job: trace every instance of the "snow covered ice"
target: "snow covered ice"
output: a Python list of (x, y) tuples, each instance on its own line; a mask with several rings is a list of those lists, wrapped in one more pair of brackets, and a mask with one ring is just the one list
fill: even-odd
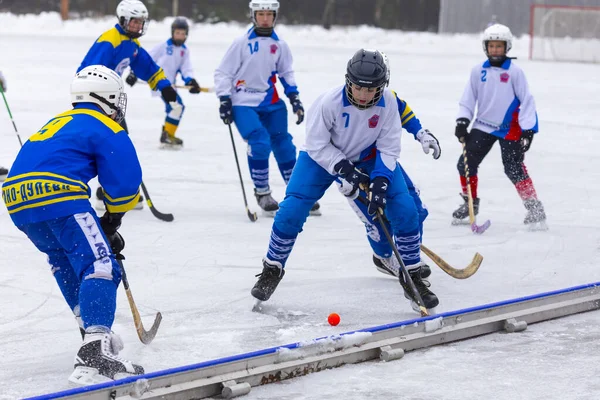
[[(287, 273), (270, 301), (264, 304), (272, 312), (252, 313), (253, 298), (249, 295), (267, 248), (272, 219), (260, 218), (253, 224), (246, 217), (228, 131), (219, 118), (215, 94), (183, 95), (186, 110), (178, 133), (186, 143), (181, 153), (158, 149), (164, 104), (139, 83), (128, 91), (127, 121), (143, 167), (144, 180), (158, 210), (175, 214), (174, 223), (159, 222), (148, 210), (129, 212), (121, 231), (127, 243), (125, 264), (133, 295), (147, 326), (159, 310), (165, 317), (154, 341), (148, 347), (138, 341), (126, 297), (120, 288), (115, 329), (125, 341), (123, 356), (140, 363), (149, 372), (264, 348), (292, 343), (416, 317), (396, 280), (376, 272), (362, 225), (334, 187), (321, 200), (323, 216), (309, 218), (287, 265)], [(600, 66), (590, 64), (535, 62), (527, 60), (528, 38), (515, 39), (511, 53), (526, 73), (537, 104), (541, 128), (525, 161), (548, 215), (549, 232), (528, 232), (522, 222), (525, 211), (515, 190), (504, 174), (497, 145), (483, 163), (479, 172), (480, 222), (490, 218), (492, 225), (483, 235), (473, 235), (468, 227), (450, 226), (452, 211), (460, 204), (458, 175), (455, 166), (462, 149), (454, 136), (454, 121), (459, 99), (472, 66), (485, 59), (477, 35), (440, 36), (427, 33), (405, 33), (364, 27), (323, 30), (319, 27), (279, 26), (277, 31), (291, 46), (301, 98), (307, 110), (319, 93), (343, 82), (347, 59), (360, 47), (377, 48), (388, 53), (391, 65), (391, 87), (408, 102), (422, 122), (440, 141), (443, 156), (435, 162), (409, 134), (404, 135), (401, 163), (419, 187), (430, 212), (425, 228), (424, 243), (458, 269), (466, 265), (477, 250), (485, 257), (481, 270), (465, 281), (453, 280), (432, 264), (432, 288), (440, 299), (438, 313), (598, 281), (597, 259), (600, 254), (600, 155), (600, 121)], [(409, 353), (400, 361), (350, 366), (252, 390), (248, 399), (392, 398), (415, 399), (595, 399), (600, 389), (600, 314), (593, 312), (528, 327), (523, 333), (499, 334)], [(80, 340), (77, 324), (61, 296), (43, 256), (11, 222), (4, 206), (0, 208), (0, 400), (9, 400), (65, 389)], [(7, 98), (21, 137), (25, 140), (53, 116), (69, 108), (69, 85), (76, 68), (97, 36), (115, 22), (115, 18), (61, 22), (57, 14), (18, 17), (0, 13), (0, 67), (9, 82)], [(237, 24), (193, 25), (188, 42), (200, 86), (212, 86), (213, 72), (229, 43), (246, 28)], [(20, 147), (5, 109), (0, 111), (0, 164), (9, 168)], [(147, 49), (169, 36), (169, 22), (153, 22), (141, 42)], [(273, 161), (270, 176), (275, 199), (283, 200), (284, 186)], [(244, 157), (240, 159), (251, 210), (257, 211)], [(304, 125), (297, 126), (290, 112), (289, 128), (298, 147), (304, 140)], [(339, 313), (343, 322), (332, 328), (326, 321), (331, 312)], [(236, 133), (237, 152), (243, 156), (245, 145)]]

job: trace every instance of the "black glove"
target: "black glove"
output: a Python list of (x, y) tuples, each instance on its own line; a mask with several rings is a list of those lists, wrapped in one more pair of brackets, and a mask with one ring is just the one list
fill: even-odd
[(291, 105), (293, 109), (293, 113), (297, 115), (297, 120), (296, 124), (298, 125), (302, 123), (304, 119), (304, 108), (301, 101), (300, 101), (298, 93), (291, 93), (289, 96), (289, 100)]
[(189, 93), (196, 94), (200, 93), (201, 92), (201, 88), (200, 86), (195, 79), (192, 78), (192, 79), (188, 81), (187, 86), (193, 86), (189, 89)]
[(523, 152), (527, 152), (530, 148), (534, 135), (534, 131), (532, 130), (524, 130), (521, 135), (520, 142), (521, 147)]
[(456, 122), (455, 135), (461, 143), (466, 143), (467, 139), (467, 137), (469, 133), (467, 129), (470, 123), (469, 119), (463, 118), (459, 118)]
[(121, 225), (121, 221), (124, 214), (114, 213), (110, 213), (107, 211), (100, 219), (101, 228), (107, 236), (110, 236), (117, 232)]
[(138, 79), (136, 75), (135, 75), (133, 71), (131, 71), (125, 80), (127, 84), (131, 85), (129, 86), (134, 86)]
[(229, 96), (221, 96), (220, 99), (220, 105), (219, 109), (220, 117), (222, 120), (224, 124), (231, 124), (232, 120), (232, 104), (231, 100)]
[(370, 185), (369, 190), (369, 195), (368, 197), (369, 203), (367, 211), (369, 215), (375, 215), (378, 211), (383, 215), (387, 202), (386, 197), (389, 184), (389, 181), (386, 177), (378, 177), (374, 178)]
[(125, 244), (124, 239), (122, 236), (119, 232), (115, 232), (115, 233), (111, 235), (107, 235), (107, 238), (111, 247), (112, 252), (116, 255), (120, 255), (120, 254), (123, 250), (125, 248)]
[(172, 86), (169, 85), (161, 90), (161, 94), (164, 101), (168, 103), (175, 102), (177, 101), (177, 94), (175, 90)]
[(361, 171), (355, 168), (355, 167), (349, 160), (343, 160), (339, 162), (334, 166), (335, 172), (343, 179), (353, 187), (352, 191), (345, 196), (351, 197), (360, 189), (368, 186), (370, 179), (370, 177)]

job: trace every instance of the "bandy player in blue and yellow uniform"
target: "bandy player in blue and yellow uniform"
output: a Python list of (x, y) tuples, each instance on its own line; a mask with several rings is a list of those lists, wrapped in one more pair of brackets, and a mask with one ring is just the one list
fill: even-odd
[[(127, 67), (131, 68), (138, 77), (148, 82), (151, 89), (160, 91), (163, 99), (174, 110), (181, 110), (181, 106), (177, 101), (177, 94), (164, 72), (155, 62), (145, 49), (141, 47), (138, 38), (145, 34), (148, 21), (148, 10), (140, 0), (122, 0), (117, 7), (118, 23), (99, 37), (89, 50), (78, 69), (78, 72), (90, 65), (103, 65), (113, 70), (120, 76)], [(102, 189), (97, 188), (98, 210), (103, 207)], [(122, 126), (127, 132), (127, 125), (123, 119)], [(140, 201), (138, 208), (142, 208), (144, 204)]]
[[(74, 108), (51, 119), (23, 145), (2, 188), (2, 197), (14, 224), (32, 241), (36, 248), (47, 255), (51, 270), (67, 303), (85, 329), (84, 340), (76, 356), (75, 368), (69, 380), (75, 383), (88, 384), (129, 375), (143, 374), (143, 368), (116, 356), (123, 343), (111, 330), (115, 316), (117, 288), (122, 278), (118, 260), (124, 247), (124, 240), (118, 232), (124, 213), (132, 209), (138, 202), (142, 173), (135, 149), (128, 135), (119, 124), (126, 111), (126, 99), (121, 78), (112, 70), (103, 66), (89, 66), (78, 72), (71, 85), (71, 97)], [(90, 192), (88, 182), (96, 176), (105, 189), (107, 211), (101, 218), (97, 217), (89, 202)]]
[[(269, 182), (269, 155), (273, 152), (281, 174), (287, 185), (296, 162), (296, 148), (288, 131), (288, 117), (285, 103), (280, 99), (275, 86), (278, 75), (299, 124), (304, 120), (304, 108), (300, 101), (293, 68), (293, 58), (288, 45), (273, 31), (280, 3), (276, 0), (253, 0), (249, 3), (251, 18), (254, 26), (245, 34), (234, 41), (224, 56), (214, 75), (215, 91), (220, 100), (220, 117), (226, 125), (234, 122), (241, 135), (248, 144), (248, 163), (258, 205), (266, 214), (271, 215), (279, 208), (278, 202), (272, 197)], [(319, 207), (317, 202), (311, 211), (316, 214)]]
[[(485, 29), (482, 41), (483, 50), (488, 59), (472, 68), (470, 76), (460, 101), (456, 124), (455, 134), (459, 141), (465, 144), (475, 214), (478, 213), (480, 200), (477, 196), (478, 182), (478, 168), (497, 140), (500, 145), (503, 165), (505, 173), (515, 187), (527, 211), (524, 223), (532, 229), (547, 229), (545, 212), (542, 202), (538, 199), (536, 191), (524, 163), (525, 154), (530, 148), (534, 135), (539, 131), (535, 100), (530, 91), (524, 72), (507, 55), (512, 46), (512, 33), (508, 27), (500, 24), (495, 24)], [(461, 154), (457, 163), (462, 189), (463, 204), (452, 213), (456, 223), (469, 217), (467, 187), (464, 159)], [(472, 129), (467, 131), (472, 120)]]

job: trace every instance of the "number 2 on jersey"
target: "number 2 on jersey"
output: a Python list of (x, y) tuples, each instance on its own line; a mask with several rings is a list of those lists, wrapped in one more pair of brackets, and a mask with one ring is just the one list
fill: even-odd
[(487, 71), (486, 70), (482, 70), (481, 73), (481, 82), (486, 82)]
[(33, 142), (38, 141), (43, 141), (48, 139), (55, 135), (55, 134), (69, 122), (74, 118), (71, 116), (64, 117), (59, 117), (52, 120), (45, 125), (36, 133), (31, 136), (29, 140)]
[(259, 48), (259, 43), (257, 40), (254, 44), (254, 48), (252, 44), (253, 43), (248, 43), (249, 51), (250, 49), (250, 54), (254, 54), (254, 53), (258, 52)]

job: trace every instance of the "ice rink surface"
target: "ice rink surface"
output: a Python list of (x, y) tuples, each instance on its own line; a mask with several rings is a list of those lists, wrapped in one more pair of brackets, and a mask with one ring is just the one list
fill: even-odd
[[(309, 218), (289, 260), (285, 276), (264, 314), (250, 312), (253, 302), (250, 293), (268, 245), (272, 219), (260, 217), (254, 225), (246, 217), (227, 127), (219, 119), (216, 95), (182, 93), (186, 107), (178, 135), (186, 142), (181, 152), (159, 150), (159, 136), (164, 118), (163, 105), (142, 83), (128, 89), (127, 121), (143, 167), (144, 179), (158, 210), (175, 214), (174, 223), (157, 221), (147, 209), (128, 213), (121, 231), (127, 242), (126, 267), (132, 291), (147, 326), (158, 310), (165, 317), (155, 340), (147, 347), (138, 341), (125, 294), (120, 288), (115, 330), (126, 341), (123, 356), (141, 364), (148, 372), (416, 317), (396, 280), (376, 272), (362, 225), (334, 187), (321, 200), (323, 216)], [(527, 60), (528, 38), (516, 39), (511, 53), (525, 72), (537, 103), (540, 130), (525, 161), (548, 215), (548, 232), (528, 232), (522, 222), (526, 210), (503, 170), (497, 145), (486, 159), (479, 171), (480, 221), (491, 218), (492, 226), (484, 235), (474, 236), (467, 227), (450, 226), (451, 213), (460, 203), (456, 162), (462, 151), (454, 136), (454, 122), (459, 100), (473, 65), (485, 61), (477, 35), (442, 36), (359, 27), (324, 30), (318, 27), (280, 26), (277, 31), (291, 46), (301, 98), (307, 110), (320, 93), (343, 82), (347, 60), (362, 46), (386, 51), (391, 61), (391, 88), (409, 103), (423, 124), (439, 138), (443, 156), (435, 162), (408, 133), (404, 135), (400, 161), (418, 186), (430, 213), (425, 226), (424, 243), (458, 269), (466, 265), (476, 251), (486, 257), (480, 271), (467, 281), (454, 280), (432, 264), (432, 289), (442, 301), (437, 311), (447, 311), (599, 281), (600, 223), (600, 121), (600, 66), (590, 64), (535, 62)], [(596, 399), (600, 390), (600, 314), (593, 312), (529, 327), (523, 334), (498, 334), (410, 353), (401, 361), (350, 366), (252, 390), (249, 399), (392, 398), (413, 399)], [(12, 223), (3, 205), (0, 209), (0, 400), (7, 400), (67, 389), (67, 381), (81, 340), (73, 317), (61, 296), (44, 257)], [(21, 137), (25, 140), (53, 116), (70, 108), (69, 84), (81, 60), (98, 35), (112, 26), (114, 19), (61, 22), (56, 14), (20, 17), (0, 13), (0, 68), (8, 80), (7, 98)], [(246, 30), (244, 26), (232, 24), (193, 25), (188, 42), (199, 85), (212, 86), (213, 72), (231, 41)], [(0, 164), (9, 168), (20, 147), (5, 109), (0, 111)], [(152, 23), (141, 44), (148, 49), (170, 36), (169, 21)], [(285, 188), (272, 159), (271, 182), (275, 198), (282, 201)], [(257, 211), (245, 158), (240, 159), (251, 210)], [(290, 112), (289, 129), (300, 148), (305, 134)], [(339, 312), (342, 321), (336, 328), (327, 325), (327, 314)], [(236, 133), (237, 152), (243, 157), (245, 145)]]

